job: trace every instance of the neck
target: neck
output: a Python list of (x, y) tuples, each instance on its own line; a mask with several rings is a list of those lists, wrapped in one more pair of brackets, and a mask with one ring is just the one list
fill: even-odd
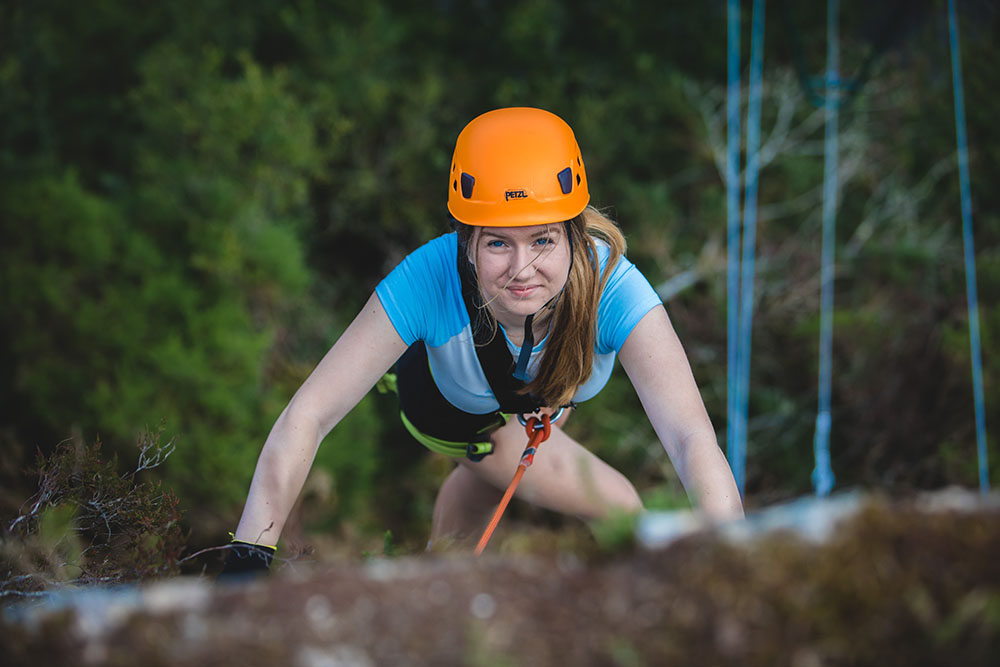
[[(512, 318), (498, 319), (499, 324), (503, 327), (508, 339), (514, 344), (520, 347), (523, 345), (525, 337), (525, 327), (524, 329), (525, 318), (521, 317)], [(552, 317), (552, 311), (547, 308), (543, 308), (542, 310), (535, 314), (532, 325), (534, 340), (535, 345), (547, 334)]]

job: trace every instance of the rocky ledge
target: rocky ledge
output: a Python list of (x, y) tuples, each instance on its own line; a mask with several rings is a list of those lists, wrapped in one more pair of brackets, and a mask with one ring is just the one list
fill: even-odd
[(184, 577), (143, 586), (52, 591), (32, 600), (6, 604), (0, 631), (5, 665), (213, 665), (326, 667), (344, 665), (648, 665), (688, 664), (793, 665), (891, 664), (991, 665), (1000, 651), (1000, 505), (996, 499), (958, 491), (901, 500), (851, 495), (827, 501), (804, 500), (752, 514), (744, 524), (706, 529), (686, 515), (650, 515), (641, 522), (635, 547), (585, 557), (563, 550), (533, 555), (496, 553), (479, 559), (457, 554), (432, 554), (339, 565), (289, 566), (268, 579), (239, 586), (219, 586), (202, 577)]

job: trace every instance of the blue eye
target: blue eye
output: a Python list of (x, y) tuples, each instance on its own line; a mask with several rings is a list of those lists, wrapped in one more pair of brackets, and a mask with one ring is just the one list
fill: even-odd
[(537, 243), (544, 246), (547, 245), (552, 245), (554, 241), (550, 238), (545, 237), (537, 239)]
[(488, 248), (499, 248), (504, 246), (503, 242), (498, 240), (491, 240), (493, 241), (488, 241), (486, 245), (487, 245)]

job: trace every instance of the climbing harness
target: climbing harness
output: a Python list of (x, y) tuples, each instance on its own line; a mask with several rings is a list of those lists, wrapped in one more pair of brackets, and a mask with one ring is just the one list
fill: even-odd
[(418, 340), (401, 356), (396, 365), (397, 374), (396, 379), (401, 419), (405, 427), (416, 440), (432, 451), (451, 457), (465, 457), (476, 462), (492, 452), (491, 433), (508, 423), (509, 415), (498, 411), (482, 414), (468, 413), (456, 407), (445, 398), (436, 384), (431, 371), (425, 343)]
[(541, 415), (541, 419), (533, 416), (527, 419), (520, 415), (519, 419), (525, 427), (529, 440), (526, 448), (523, 453), (516, 471), (475, 550), (475, 555), (479, 556), (487, 545), (519, 483), (526, 470), (533, 462), (534, 456), (540, 444), (549, 438), (551, 430), (551, 421), (557, 421), (564, 411), (561, 407), (552, 419), (548, 414)]

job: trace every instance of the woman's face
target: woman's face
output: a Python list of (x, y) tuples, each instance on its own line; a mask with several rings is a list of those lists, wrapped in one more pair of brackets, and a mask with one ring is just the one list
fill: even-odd
[(570, 249), (563, 224), (549, 224), (526, 227), (479, 227), (475, 242), (478, 277), (487, 302), (497, 320), (507, 328), (522, 326), (526, 316), (536, 312), (561, 291), (566, 282), (570, 266)]

